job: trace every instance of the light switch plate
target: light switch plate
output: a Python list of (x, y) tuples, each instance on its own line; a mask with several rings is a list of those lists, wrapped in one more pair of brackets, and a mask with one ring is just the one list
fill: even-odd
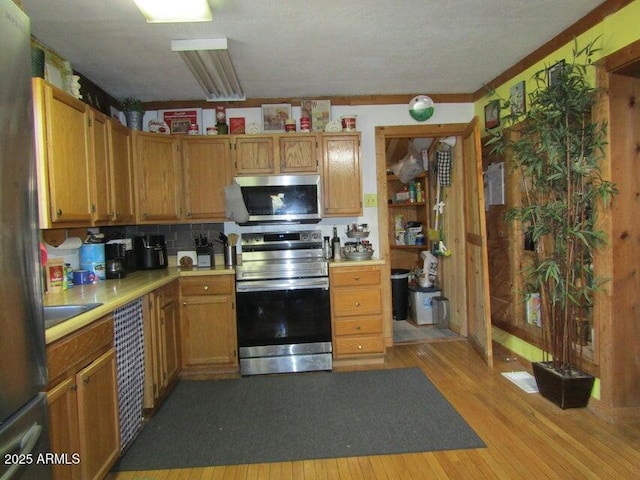
[(364, 206), (367, 207), (376, 207), (378, 206), (377, 201), (377, 194), (364, 194)]

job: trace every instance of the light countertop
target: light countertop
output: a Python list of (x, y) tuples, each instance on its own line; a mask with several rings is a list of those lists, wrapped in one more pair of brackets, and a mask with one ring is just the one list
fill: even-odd
[(235, 275), (235, 269), (224, 268), (220, 265), (213, 268), (194, 268), (188, 271), (177, 267), (170, 267), (166, 269), (139, 271), (129, 274), (125, 278), (117, 280), (105, 280), (91, 285), (78, 285), (61, 292), (44, 294), (44, 306), (98, 303), (103, 303), (98, 307), (46, 329), (45, 335), (47, 344), (59, 339), (89, 324), (120, 307), (170, 282), (183, 276), (224, 275)]

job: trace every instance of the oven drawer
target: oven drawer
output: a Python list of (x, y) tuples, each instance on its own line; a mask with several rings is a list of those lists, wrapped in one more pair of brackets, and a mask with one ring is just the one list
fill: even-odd
[(380, 290), (379, 287), (368, 288), (341, 288), (332, 290), (332, 301), (333, 313), (334, 317), (364, 315), (371, 315), (380, 314), (382, 310)]
[(384, 353), (384, 343), (382, 338), (379, 334), (372, 336), (336, 338), (334, 345), (334, 353), (336, 356), (355, 355)]
[(220, 295), (227, 295), (233, 293), (234, 277), (231, 275), (214, 275), (210, 276), (183, 278), (180, 279), (181, 287), (181, 292), (183, 296)]
[(356, 317), (336, 318), (334, 325), (334, 333), (336, 336), (355, 335), (381, 334), (382, 330), (382, 320), (380, 316), (367, 316), (365, 317)]
[(334, 269), (331, 273), (331, 286), (336, 287), (364, 285), (374, 285), (378, 286), (381, 282), (380, 277), (380, 269), (374, 266), (372, 267), (343, 267)]

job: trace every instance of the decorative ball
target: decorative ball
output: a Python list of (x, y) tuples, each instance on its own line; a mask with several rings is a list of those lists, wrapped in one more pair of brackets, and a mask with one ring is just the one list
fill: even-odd
[(434, 112), (434, 103), (431, 98), (425, 95), (418, 95), (411, 100), (409, 104), (409, 112), (412, 118), (418, 121), (422, 122), (427, 120), (431, 118)]

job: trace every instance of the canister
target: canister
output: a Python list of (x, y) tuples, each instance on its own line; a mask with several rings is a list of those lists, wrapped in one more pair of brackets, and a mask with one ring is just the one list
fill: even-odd
[(96, 281), (106, 279), (105, 252), (105, 246), (102, 242), (98, 244), (83, 244), (80, 248), (80, 268), (92, 272)]

